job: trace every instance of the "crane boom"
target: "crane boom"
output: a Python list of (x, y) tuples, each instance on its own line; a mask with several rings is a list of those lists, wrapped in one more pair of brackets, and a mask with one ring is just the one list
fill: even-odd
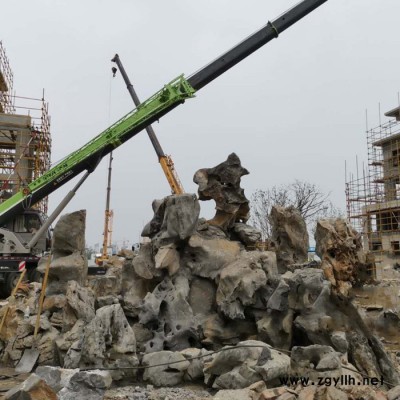
[(206, 66), (186, 79), (182, 75), (172, 81), (138, 107), (115, 123), (79, 149), (71, 154), (40, 177), (33, 181), (19, 192), (0, 204), (0, 226), (27, 207), (36, 203), (85, 170), (92, 171), (104, 156), (134, 136), (149, 125), (156, 121), (189, 98), (193, 97), (196, 91), (203, 87), (261, 47), (273, 39), (289, 27), (327, 1), (328, 0), (304, 0), (299, 3), (231, 49)]
[[(165, 154), (158, 139), (152, 126), (153, 125), (148, 125), (146, 128), (147, 133), (154, 148), (161, 166), (169, 184), (173, 194), (180, 194), (184, 193), (184, 189), (175, 168), (171, 157)], [(115, 55), (111, 61), (116, 63), (118, 67), (126, 85), (132, 99), (136, 107), (139, 107), (141, 103), (120, 59), (119, 55), (115, 53)]]
[(108, 248), (110, 240), (111, 226), (112, 210), (110, 210), (111, 185), (112, 169), (113, 153), (111, 151), (109, 158), (108, 177), (107, 184), (106, 197), (105, 220), (104, 226), (102, 254), (103, 259), (106, 259), (108, 256)]

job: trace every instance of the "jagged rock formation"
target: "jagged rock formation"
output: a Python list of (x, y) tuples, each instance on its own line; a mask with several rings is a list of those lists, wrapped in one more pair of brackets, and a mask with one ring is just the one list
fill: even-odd
[(349, 289), (355, 284), (364, 282), (367, 278), (368, 272), (367, 258), (365, 253), (362, 248), (361, 235), (354, 230), (346, 220), (338, 218), (318, 221), (315, 235), (316, 243), (316, 252), (322, 261), (321, 268), (324, 270), (326, 278), (330, 281), (335, 291), (344, 295), (348, 295)]
[(308, 261), (308, 256), (309, 238), (305, 222), (298, 210), (292, 206), (286, 208), (279, 206), (272, 206), (270, 214), (272, 230), (271, 240), (276, 252), (279, 272), (284, 273), (290, 265), (304, 263)]
[[(63, 215), (57, 223), (54, 229), (52, 249), (52, 254), (51, 267), (49, 271), (48, 286), (47, 285), (46, 295), (65, 293), (67, 283), (72, 280), (76, 281), (79, 285), (84, 286), (87, 275), (87, 260), (85, 254), (85, 234), (86, 212), (84, 209), (73, 213)], [(48, 259), (43, 259), (39, 267), (39, 271), (43, 273)]]
[[(72, 373), (37, 370), (38, 374), (52, 387), (51, 380), (59, 382), (53, 387), (66, 399), (104, 395), (111, 379), (142, 379), (147, 383), (158, 386), (177, 385), (184, 381), (201, 381), (215, 389), (221, 389), (217, 397), (268, 399), (275, 395), (271, 389), (281, 385), (280, 378), (294, 373), (314, 379), (320, 376), (338, 377), (343, 374), (343, 363), (360, 373), (399, 384), (400, 378), (395, 366), (378, 339), (365, 324), (359, 312), (349, 297), (343, 295), (344, 279), (352, 279), (362, 260), (353, 233), (337, 220), (332, 226), (321, 222), (317, 237), (317, 246), (322, 256), (323, 269), (304, 265), (308, 240), (302, 223), (293, 209), (274, 209), (276, 251), (252, 251), (248, 246), (258, 240), (257, 233), (243, 222), (235, 222), (245, 201), (232, 202), (235, 206), (216, 215), (220, 224), (213, 225), (199, 218), (199, 202), (194, 194), (171, 196), (153, 203), (154, 216), (143, 232), (151, 239), (135, 254), (128, 251), (123, 259), (117, 257), (110, 260), (106, 275), (89, 279), (88, 284), (71, 280), (53, 286), (56, 291), (47, 297), (40, 323), (39, 345), (41, 365), (57, 365), (68, 368), (110, 368), (110, 375), (76, 375), (72, 380)], [(10, 302), (10, 311), (6, 321), (7, 328), (0, 332), (2, 361), (14, 366), (25, 348), (31, 347), (40, 285), (36, 284)], [(199, 174), (206, 198), (212, 192), (207, 185), (212, 182), (220, 196), (227, 188), (219, 186), (231, 175), (237, 189), (243, 169), (232, 154), (225, 165), (227, 172), (220, 166)], [(347, 392), (336, 389), (329, 393), (315, 386), (296, 392), (301, 399), (316, 395), (347, 399)], [(75, 253), (71, 246), (64, 245), (64, 259)], [(337, 266), (344, 266), (352, 272), (348, 275), (337, 273)], [(287, 400), (292, 393), (280, 388), (279, 396)], [(62, 394), (59, 387), (61, 379), (66, 380)], [(134, 367), (147, 367), (139, 374)], [(325, 274), (330, 266), (332, 274)]]
[(205, 168), (198, 170), (195, 174), (193, 179), (199, 186), (198, 190), (199, 200), (206, 200), (214, 199), (216, 203), (216, 214), (212, 220), (208, 221), (210, 225), (214, 225), (220, 227), (224, 230), (232, 228), (235, 222), (246, 222), (249, 217), (249, 208), (248, 201), (244, 194), (244, 190), (240, 186), (241, 177), (250, 173), (242, 166), (239, 158), (234, 152), (228, 156), (226, 161), (213, 168)]

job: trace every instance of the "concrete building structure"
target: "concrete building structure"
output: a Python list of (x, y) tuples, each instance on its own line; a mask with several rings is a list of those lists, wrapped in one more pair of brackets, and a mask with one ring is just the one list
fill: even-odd
[[(48, 112), (48, 104), (44, 101), (44, 96), (40, 99), (17, 96), (14, 92), (13, 85), (13, 74), (2, 43), (0, 40), (0, 202), (21, 190), (25, 190), (30, 182), (40, 176), (49, 169), (51, 156), (50, 118)], [(47, 198), (38, 203), (35, 207), (47, 214), (48, 203)]]
[(364, 248), (374, 254), (376, 268), (375, 275), (378, 279), (394, 277), (396, 269), (400, 269), (400, 106), (384, 114), (391, 119), (377, 127), (367, 131), (368, 157), (368, 166), (362, 170), (362, 176), (351, 177), (346, 184), (347, 210), (348, 217), (353, 225), (363, 236)]

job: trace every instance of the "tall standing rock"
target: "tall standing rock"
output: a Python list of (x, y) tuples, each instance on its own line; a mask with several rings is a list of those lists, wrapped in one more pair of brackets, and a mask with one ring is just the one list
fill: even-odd
[(200, 209), (199, 202), (194, 194), (186, 193), (185, 194), (168, 196), (161, 200), (155, 200), (152, 205), (154, 213), (152, 220), (143, 228), (142, 236), (151, 238), (153, 243), (157, 248), (184, 240), (188, 239), (196, 230)]
[[(51, 266), (49, 272), (47, 295), (58, 294), (65, 294), (68, 281), (75, 280), (79, 285), (84, 286), (87, 275), (87, 260), (85, 254), (85, 241), (86, 211), (82, 210), (61, 216), (54, 229)], [(41, 273), (45, 271), (45, 259), (40, 266)]]
[(225, 230), (232, 228), (235, 222), (246, 222), (249, 217), (249, 200), (244, 196), (244, 191), (240, 186), (241, 176), (249, 174), (248, 170), (242, 167), (239, 157), (234, 152), (228, 156), (226, 161), (213, 168), (205, 168), (198, 170), (195, 174), (193, 179), (198, 185), (198, 194), (200, 200), (209, 200), (214, 199), (216, 203), (216, 214), (212, 220), (208, 221), (209, 224), (218, 226)]
[(155, 269), (167, 269), (170, 275), (174, 275), (179, 270), (180, 264), (180, 249), (182, 246), (196, 230), (200, 211), (200, 206), (196, 195), (188, 193), (168, 196), (161, 200), (155, 200), (152, 205), (154, 213), (152, 220), (146, 225), (142, 232), (142, 236), (151, 238), (151, 247), (155, 257)]
[(316, 245), (316, 252), (323, 262), (321, 266), (325, 273), (326, 278), (330, 281), (335, 291), (346, 296), (349, 290), (355, 283), (363, 281), (367, 276), (366, 255), (362, 248), (361, 235), (354, 230), (346, 220), (338, 218), (318, 221), (315, 235)]
[(292, 206), (286, 208), (279, 206), (273, 206), (271, 210), (272, 237), (272, 241), (276, 248), (278, 267), (280, 273), (284, 273), (287, 269), (289, 265), (307, 262), (308, 256), (309, 237), (304, 219), (296, 208)]

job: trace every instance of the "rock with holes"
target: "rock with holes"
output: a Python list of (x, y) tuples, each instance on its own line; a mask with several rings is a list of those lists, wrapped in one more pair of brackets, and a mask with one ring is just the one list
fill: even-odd
[(146, 295), (141, 306), (141, 311), (139, 315), (139, 321), (141, 324), (153, 327), (154, 336), (146, 345), (146, 352), (152, 352), (167, 349), (177, 351), (196, 346), (199, 342), (199, 336), (198, 327), (194, 319), (193, 312), (188, 302), (189, 290), (189, 283), (186, 277), (178, 276), (173, 279), (166, 278), (151, 292)]
[(197, 171), (194, 176), (193, 180), (198, 186), (198, 194), (200, 200), (208, 200), (213, 199), (216, 204), (216, 214), (212, 220), (208, 221), (209, 224), (217, 226), (226, 231), (233, 227), (236, 222), (246, 222), (249, 217), (249, 202), (244, 194), (244, 190), (240, 187), (241, 177), (249, 173), (246, 169), (242, 167), (239, 157), (234, 152), (228, 156), (226, 161), (213, 168), (204, 168)]
[[(166, 351), (161, 351), (144, 355), (142, 362), (143, 366), (148, 366), (151, 368), (146, 368), (142, 380), (147, 381), (156, 386), (174, 386), (180, 384), (183, 380), (184, 375), (186, 370), (189, 368), (190, 364), (182, 354), (178, 352)], [(157, 365), (162, 364), (164, 365)]]

